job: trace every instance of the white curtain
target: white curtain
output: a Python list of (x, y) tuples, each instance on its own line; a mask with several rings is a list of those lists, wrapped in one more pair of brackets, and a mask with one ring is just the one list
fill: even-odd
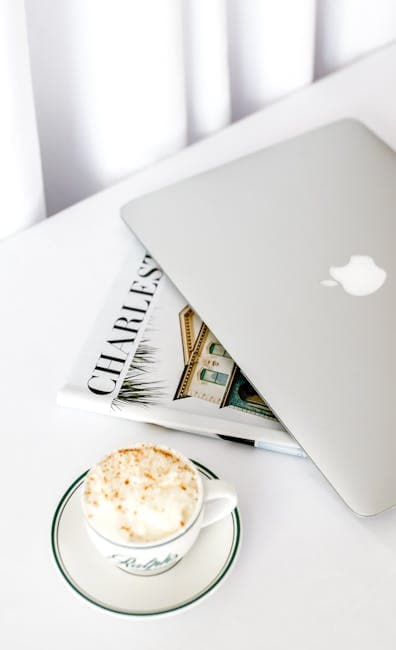
[(0, 164), (2, 175), (0, 238), (5, 237), (88, 196), (93, 193), (273, 102), (396, 38), (396, 0), (25, 0), (0, 0)]

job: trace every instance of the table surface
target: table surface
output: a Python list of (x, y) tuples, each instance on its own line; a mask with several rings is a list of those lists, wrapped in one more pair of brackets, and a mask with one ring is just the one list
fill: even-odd
[[(395, 648), (396, 638), (395, 598), (396, 588), (396, 510), (368, 519), (358, 518), (348, 510), (310, 461), (262, 451), (113, 418), (56, 407), (55, 397), (130, 247), (130, 233), (119, 217), (119, 208), (131, 198), (344, 115), (358, 117), (396, 149), (396, 44), (168, 159), (1, 244), (0, 265), (0, 334), (2, 430), (1, 505), (2, 529), (0, 583), (0, 641), (7, 650), (130, 647), (158, 650), (211, 647), (276, 649)], [(244, 529), (242, 551), (231, 576), (212, 597), (176, 617), (147, 621), (118, 619), (88, 606), (68, 588), (54, 566), (50, 551), (50, 526), (54, 508), (66, 487), (106, 451), (137, 439), (155, 439), (183, 450), (237, 486)]]

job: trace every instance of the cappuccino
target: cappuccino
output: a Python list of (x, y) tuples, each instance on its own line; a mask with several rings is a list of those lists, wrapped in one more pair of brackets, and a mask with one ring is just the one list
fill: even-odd
[(200, 501), (201, 489), (197, 473), (191, 463), (175, 452), (159, 445), (139, 444), (134, 446), (111, 453), (90, 470), (86, 477), (83, 492), (83, 508), (88, 521), (92, 528), (109, 540), (126, 545), (145, 543), (157, 543), (161, 540), (182, 532), (195, 517)]

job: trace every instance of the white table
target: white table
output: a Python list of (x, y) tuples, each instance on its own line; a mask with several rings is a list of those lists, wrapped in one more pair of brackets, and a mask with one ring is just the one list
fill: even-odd
[[(1, 576), (0, 641), (7, 650), (142, 648), (149, 650), (220, 648), (307, 650), (346, 648), (393, 650), (396, 643), (396, 510), (371, 519), (358, 519), (343, 504), (310, 461), (263, 452), (244, 447), (57, 407), (54, 397), (86, 335), (117, 270), (129, 252), (130, 234), (118, 216), (119, 207), (132, 197), (345, 114), (359, 117), (396, 149), (396, 45), (237, 124), (213, 137), (13, 238), (0, 246), (0, 355), (1, 435)], [(177, 617), (151, 621), (120, 620), (94, 609), (76, 597), (57, 572), (50, 555), (50, 522), (56, 502), (70, 482), (108, 449), (139, 439), (157, 439), (183, 450), (237, 485), (244, 528), (242, 552), (231, 576), (211, 598)]]

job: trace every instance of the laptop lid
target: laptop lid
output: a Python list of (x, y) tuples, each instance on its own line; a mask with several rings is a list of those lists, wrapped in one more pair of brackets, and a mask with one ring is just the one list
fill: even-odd
[(395, 263), (396, 159), (394, 153), (361, 123), (345, 119), (248, 156), (131, 202), (123, 210), (124, 219), (226, 348), (289, 432), (293, 435), (343, 499), (357, 513), (369, 516), (396, 504), (396, 438), (394, 428), (395, 380)]

